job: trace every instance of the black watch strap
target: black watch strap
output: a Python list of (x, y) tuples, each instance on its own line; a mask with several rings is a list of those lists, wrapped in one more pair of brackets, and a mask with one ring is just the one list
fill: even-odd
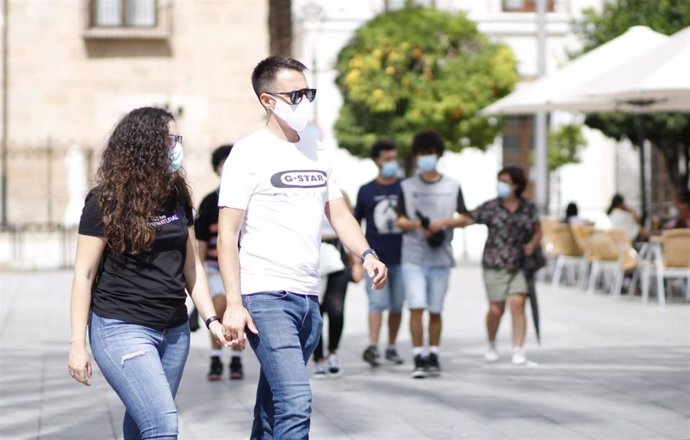
[(210, 328), (210, 324), (215, 321), (221, 322), (221, 318), (219, 316), (215, 315), (214, 315), (205, 320), (205, 324), (207, 328)]
[(372, 248), (368, 248), (362, 253), (361, 257), (362, 263), (368, 255), (371, 254), (377, 259), (379, 259), (378, 255), (374, 249)]

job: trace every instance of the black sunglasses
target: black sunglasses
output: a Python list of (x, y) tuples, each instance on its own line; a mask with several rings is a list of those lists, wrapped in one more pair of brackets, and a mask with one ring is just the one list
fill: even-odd
[(299, 104), (305, 96), (309, 102), (313, 102), (315, 98), (316, 93), (316, 89), (305, 88), (299, 90), (287, 92), (268, 92), (268, 94), (273, 95), (281, 95), (288, 96), (290, 103), (294, 105)]

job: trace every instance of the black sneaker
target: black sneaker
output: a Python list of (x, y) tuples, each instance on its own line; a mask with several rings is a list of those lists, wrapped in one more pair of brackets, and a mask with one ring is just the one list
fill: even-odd
[(210, 369), (207, 378), (210, 381), (217, 381), (221, 380), (223, 372), (223, 365), (221, 361), (219, 356), (212, 356), (211, 358)]
[(385, 358), (389, 361), (397, 365), (399, 365), (403, 363), (403, 361), (398, 354), (396, 349), (393, 347), (388, 347), (385, 352)]
[(362, 356), (363, 360), (368, 363), (373, 367), (376, 367), (380, 365), (378, 359), (380, 356), (375, 346), (369, 346), (364, 352)]
[(427, 360), (421, 355), (416, 355), (414, 358), (414, 369), (412, 373), (411, 372), (411, 377), (415, 379), (419, 379), (427, 377)]
[(434, 353), (430, 353), (427, 359), (427, 366), (426, 371), (430, 377), (437, 377), (441, 375), (441, 370), (439, 362), (438, 355)]
[(243, 369), (241, 358), (237, 356), (233, 356), (230, 363), (229, 367), (230, 373), (230, 380), (240, 380), (244, 378)]

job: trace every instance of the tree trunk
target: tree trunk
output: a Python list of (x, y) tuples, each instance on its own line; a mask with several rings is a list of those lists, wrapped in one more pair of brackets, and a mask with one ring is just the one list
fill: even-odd
[(269, 0), (269, 14), (268, 19), (270, 43), (270, 55), (292, 56), (292, 23), (291, 0)]

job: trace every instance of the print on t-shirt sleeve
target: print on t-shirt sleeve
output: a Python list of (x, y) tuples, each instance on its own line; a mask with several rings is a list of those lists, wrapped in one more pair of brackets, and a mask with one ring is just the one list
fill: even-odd
[(105, 236), (103, 219), (98, 204), (98, 198), (94, 189), (86, 197), (80, 220), (78, 233), (82, 235), (86, 235), (98, 237), (102, 237)]
[(233, 149), (232, 154), (225, 163), (222, 172), (218, 205), (220, 207), (227, 207), (246, 210), (253, 191), (255, 186), (255, 177), (253, 171), (253, 158), (251, 154), (251, 145), (237, 143)]

